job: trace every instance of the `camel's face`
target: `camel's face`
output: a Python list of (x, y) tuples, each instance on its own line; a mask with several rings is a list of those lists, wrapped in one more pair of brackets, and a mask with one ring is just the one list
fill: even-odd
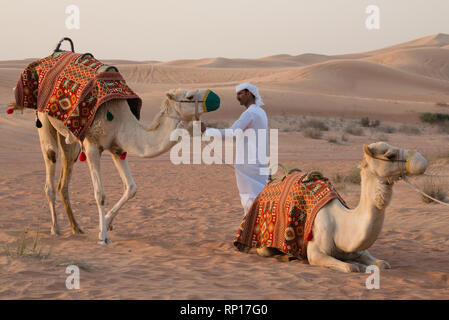
[(213, 111), (217, 109), (220, 105), (220, 100), (219, 96), (212, 91), (207, 89), (190, 90), (182, 89), (172, 89), (166, 93), (167, 97), (174, 103), (176, 104), (176, 108), (181, 118), (187, 120), (195, 120), (195, 117), (200, 115), (203, 113)]
[(418, 152), (413, 150), (401, 149), (392, 146), (384, 142), (376, 142), (364, 147), (365, 156), (364, 159), (365, 167), (367, 167), (375, 174), (383, 178), (396, 177), (407, 174), (414, 175), (423, 174), (427, 168), (428, 164), (427, 160)]

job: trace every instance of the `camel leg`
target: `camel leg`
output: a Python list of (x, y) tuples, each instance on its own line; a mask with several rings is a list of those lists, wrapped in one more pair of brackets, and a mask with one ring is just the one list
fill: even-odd
[(356, 261), (366, 265), (368, 266), (371, 265), (375, 265), (379, 267), (381, 269), (390, 269), (391, 267), (389, 263), (387, 261), (378, 259), (374, 257), (366, 250), (358, 252), (360, 253), (360, 254), (359, 258), (355, 259)]
[(111, 153), (112, 157), (115, 165), (125, 186), (125, 191), (120, 199), (106, 215), (106, 226), (109, 231), (113, 229), (113, 225), (112, 224), (113, 220), (118, 213), (121, 208), (126, 202), (134, 197), (137, 191), (137, 187), (131, 175), (127, 159), (123, 160), (120, 159), (120, 156), (112, 152)]
[(60, 233), (58, 225), (56, 212), (55, 209), (55, 192), (54, 183), (56, 163), (58, 149), (57, 140), (57, 133), (48, 120), (46, 115), (39, 112), (38, 116), (42, 124), (42, 127), (38, 129), (41, 148), (45, 164), (46, 171), (45, 193), (48, 202), (52, 220), (51, 227), (51, 235), (59, 235)]
[(322, 253), (318, 247), (314, 246), (312, 242), (309, 242), (307, 249), (307, 253), (309, 264), (312, 265), (323, 266), (335, 270), (349, 273), (350, 272), (361, 272), (360, 268), (355, 264), (347, 263), (339, 260), (329, 255)]
[(64, 207), (70, 223), (73, 234), (82, 234), (84, 233), (79, 226), (74, 217), (70, 202), (68, 188), (72, 173), (74, 165), (81, 150), (81, 149), (78, 143), (74, 143), (69, 145), (65, 143), (65, 138), (60, 134), (58, 134), (58, 138), (59, 144), (61, 151), (61, 159), (62, 165), (60, 178), (59, 180), (58, 191), (62, 200)]
[(259, 247), (261, 248), (257, 248), (256, 251), (259, 256), (266, 257), (271, 257), (280, 253), (280, 251), (274, 248), (268, 247)]
[(84, 145), (86, 149), (86, 154), (94, 189), (94, 193), (97, 204), (99, 215), (99, 240), (98, 244), (107, 244), (111, 243), (110, 237), (108, 232), (106, 228), (106, 221), (104, 208), (105, 202), (105, 193), (101, 175), (100, 166), (100, 161), (101, 153), (98, 146), (91, 144), (86, 138)]

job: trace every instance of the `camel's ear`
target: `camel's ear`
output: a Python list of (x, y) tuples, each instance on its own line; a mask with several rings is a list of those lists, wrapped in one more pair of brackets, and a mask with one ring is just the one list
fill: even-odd
[(173, 90), (168, 90), (170, 91), (166, 92), (166, 95), (169, 99), (176, 100), (176, 98), (175, 94)]
[(196, 93), (196, 91), (190, 90), (186, 93), (186, 99), (191, 100), (195, 97)]
[(364, 153), (371, 157), (375, 157), (373, 155), (373, 153), (369, 147), (365, 144), (363, 145)]

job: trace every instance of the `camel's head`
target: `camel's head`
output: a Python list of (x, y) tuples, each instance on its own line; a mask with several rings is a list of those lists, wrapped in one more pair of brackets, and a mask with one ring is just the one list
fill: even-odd
[(365, 154), (362, 163), (362, 168), (368, 169), (372, 173), (382, 178), (387, 178), (389, 181), (393, 181), (402, 176), (407, 175), (418, 175), (424, 173), (428, 166), (427, 160), (417, 151), (397, 148), (390, 145), (384, 142), (378, 142), (368, 145), (364, 145), (364, 152)]
[(218, 95), (212, 91), (208, 89), (189, 90), (183, 89), (170, 89), (166, 94), (168, 100), (174, 104), (175, 108), (175, 112), (178, 113), (178, 116), (185, 120), (194, 120), (198, 117), (203, 113), (213, 111), (219, 108), (220, 104), (220, 99)]

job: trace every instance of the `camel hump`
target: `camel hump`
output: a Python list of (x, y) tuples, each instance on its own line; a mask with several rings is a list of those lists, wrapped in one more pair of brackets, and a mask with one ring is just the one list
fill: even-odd
[(318, 171), (311, 171), (307, 173), (307, 174), (303, 180), (303, 182), (308, 182), (314, 180), (320, 180), (324, 179), (324, 175), (320, 172)]

